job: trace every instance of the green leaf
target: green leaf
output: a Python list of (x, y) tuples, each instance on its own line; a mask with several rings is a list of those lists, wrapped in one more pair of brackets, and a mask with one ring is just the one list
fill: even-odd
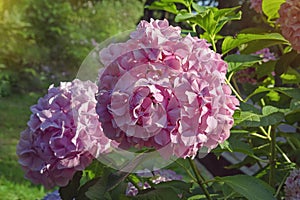
[(258, 113), (257, 113), (256, 109), (254, 109), (252, 105), (248, 104), (241, 104), (240, 108), (242, 109), (239, 116), (234, 116), (234, 124), (237, 126), (254, 127), (265, 126), (274, 125), (280, 122), (284, 119), (284, 111), (286, 110), (281, 110), (275, 107), (271, 106), (267, 106), (263, 107), (262, 112), (262, 114)]
[(137, 200), (162, 200), (166, 199), (173, 200), (178, 200), (180, 199), (177, 193), (171, 188), (167, 188), (163, 187), (165, 188), (149, 189), (143, 190), (140, 192), (139, 192), (137, 196), (132, 197), (132, 199)]
[(249, 111), (253, 113), (260, 114), (260, 110), (258, 108), (251, 104), (245, 103), (241, 103), (240, 105), (240, 109), (243, 111)]
[(265, 63), (260, 63), (259, 67), (256, 67), (257, 78), (260, 79), (260, 78), (268, 76), (274, 78), (273, 72), (274, 72), (275, 65), (277, 61), (272, 61), (274, 60), (270, 61), (269, 61)]
[(221, 30), (224, 25), (230, 21), (235, 20), (239, 20), (241, 17), (241, 12), (235, 13), (235, 12), (239, 7), (220, 9), (216, 9), (218, 8), (212, 7), (201, 6), (194, 4), (192, 4), (193, 8), (197, 11), (197, 16), (191, 19), (192, 21), (198, 25), (204, 30), (209, 33), (209, 35), (213, 36), (213, 37)]
[(154, 186), (156, 187), (154, 188), (171, 188), (175, 191), (176, 191), (177, 194), (185, 193), (189, 193), (190, 188), (192, 188), (193, 184), (191, 183), (187, 183), (183, 181), (177, 180), (172, 180), (174, 181), (162, 182), (158, 184)]
[(298, 100), (292, 99), (290, 103), (290, 112), (286, 113), (285, 120), (290, 124), (294, 124), (296, 122), (300, 121), (299, 117), (300, 113), (300, 101)]
[(176, 15), (175, 20), (175, 22), (179, 22), (186, 21), (190, 19), (195, 17), (195, 15), (186, 11), (187, 10), (182, 10)]
[(219, 144), (220, 148), (224, 150), (226, 150), (230, 152), (234, 152), (233, 151), (229, 142), (227, 140), (225, 141), (224, 142)]
[(62, 186), (59, 190), (60, 195), (63, 200), (71, 200), (77, 195), (78, 189), (80, 185), (80, 180), (82, 176), (82, 171), (79, 171), (75, 173), (72, 179), (68, 184), (67, 186), (63, 187)]
[(196, 14), (199, 14), (203, 17), (204, 16), (209, 12), (211, 7), (205, 6), (201, 6), (198, 4), (193, 2), (192, 4), (192, 8), (198, 13)]
[(289, 88), (281, 87), (279, 88), (275, 88), (276, 90), (277, 91), (282, 93), (296, 100), (300, 100), (300, 88)]
[(233, 152), (239, 152), (252, 157), (255, 157), (252, 149), (249, 144), (246, 143), (234, 138), (229, 138), (228, 141)]
[(272, 91), (272, 89), (271, 88), (267, 88), (263, 86), (260, 86), (252, 92), (245, 100), (246, 101), (247, 101), (252, 97), (260, 93)]
[(261, 117), (260, 127), (261, 126), (265, 126), (274, 125), (280, 122), (284, 119), (284, 113), (280, 112), (274, 112), (274, 113), (264, 116)]
[[(206, 200), (207, 200), (207, 197), (203, 194), (196, 194), (198, 195), (194, 195), (188, 198), (187, 200), (203, 200), (201, 199)], [(210, 197), (214, 199), (216, 199), (223, 198), (218, 194), (210, 194)]]
[(237, 126), (255, 127), (261, 126), (260, 125), (260, 116), (257, 114), (247, 111), (244, 112), (241, 112), (240, 116), (238, 118), (234, 118), (234, 125)]
[(271, 91), (265, 96), (269, 97), (270, 100), (276, 102), (278, 102), (280, 100), (280, 96), (279, 93), (273, 90)]
[(179, 3), (185, 5), (187, 8), (189, 5), (190, 1), (188, 0), (161, 0), (162, 2), (171, 3)]
[(210, 34), (214, 34), (213, 33), (217, 24), (217, 22), (214, 18), (213, 8), (207, 7), (205, 12), (201, 13), (198, 13), (196, 17), (190, 20), (200, 26), (202, 29)]
[[(200, 38), (203, 39), (207, 40), (209, 43), (212, 43), (212, 39), (208, 32), (204, 32), (203, 34), (200, 34)], [(215, 35), (214, 39), (215, 41), (216, 43), (216, 41), (224, 38), (224, 36), (220, 35)]]
[(228, 72), (242, 70), (240, 69), (245, 69), (245, 68), (253, 66), (254, 64), (259, 62), (262, 61), (262, 58), (258, 56), (252, 55), (237, 54), (233, 54), (225, 57), (224, 60), (227, 61), (228, 65)]
[(91, 200), (86, 196), (86, 192), (88, 191), (90, 187), (94, 186), (99, 180), (99, 178), (95, 178), (91, 180), (86, 182), (85, 184), (81, 186), (76, 197), (76, 199), (85, 200)]
[(249, 42), (248, 44), (241, 49), (240, 50), (241, 53), (246, 54), (254, 53), (259, 50), (270, 47), (275, 45), (282, 44), (282, 41), (280, 40), (261, 40), (255, 41), (256, 40)]
[(288, 68), (292, 62), (293, 62), (295, 58), (296, 59), (298, 55), (296, 51), (293, 51), (289, 52), (281, 56), (279, 60), (277, 62), (275, 66), (275, 71), (277, 75), (280, 75), (286, 72), (287, 72)]
[(130, 173), (128, 172), (124, 172), (120, 171), (118, 172), (109, 174), (108, 178), (109, 182), (108, 181), (106, 190), (109, 191), (113, 190), (115, 188), (121, 183), (125, 180)]
[(178, 11), (175, 4), (173, 3), (163, 2), (155, 1), (149, 6), (145, 6), (145, 8), (147, 8), (151, 10), (162, 10), (175, 14), (179, 13), (178, 12)]
[(236, 192), (248, 199), (251, 200), (260, 200), (262, 199), (267, 200), (273, 200), (277, 199), (273, 196), (274, 191), (272, 187), (271, 187), (261, 180), (251, 176), (243, 175), (234, 175), (236, 176), (216, 177), (216, 181), (223, 182), (229, 186)]
[(281, 110), (277, 108), (276, 107), (267, 105), (268, 106), (264, 106), (262, 109), (262, 114), (265, 115), (269, 115), (273, 113), (279, 112)]
[(237, 7), (221, 9), (214, 13), (216, 21), (217, 21), (217, 25), (213, 33), (213, 34), (217, 34), (222, 29), (224, 25), (230, 21), (235, 20), (240, 20), (242, 15), (242, 12), (240, 11), (236, 13), (234, 12), (239, 8), (239, 6)]
[(110, 172), (107, 169), (103, 174), (103, 175), (97, 182), (93, 183), (93, 185), (88, 188), (87, 192), (85, 192), (85, 196), (89, 198), (89, 199), (98, 200), (111, 200), (111, 198), (108, 192), (107, 191), (107, 184), (109, 181), (108, 177)]
[(262, 3), (262, 9), (264, 13), (268, 18), (268, 21), (270, 21), (279, 17), (279, 13), (278, 12), (281, 4), (285, 2), (285, 0), (263, 0)]
[(292, 99), (292, 101), (290, 103), (290, 109), (292, 110), (296, 110), (300, 109), (300, 101), (298, 100)]
[(288, 67), (287, 71), (285, 73), (281, 74), (280, 78), (282, 79), (282, 83), (285, 84), (299, 84), (300, 82), (300, 75), (297, 70), (294, 69), (290, 67)]
[(229, 36), (225, 37), (225, 38), (222, 45), (222, 53), (225, 54), (231, 50), (243, 44), (246, 44), (253, 41), (262, 40), (268, 40), (281, 43), (288, 43), (286, 39), (284, 39), (282, 35), (278, 33), (267, 33), (265, 34), (240, 34), (235, 38), (234, 38), (231, 36)]
[(300, 113), (300, 109), (296, 110), (294, 110), (286, 114), (285, 119), (288, 124), (295, 124), (293, 123), (298, 122), (300, 121), (299, 117)]

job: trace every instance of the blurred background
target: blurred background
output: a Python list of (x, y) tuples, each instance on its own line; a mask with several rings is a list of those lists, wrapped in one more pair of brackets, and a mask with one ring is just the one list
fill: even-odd
[[(151, 18), (159, 19), (168, 18), (171, 24), (176, 25), (173, 15), (163, 11), (144, 9), (146, 5), (150, 5), (155, 0), (45, 0), (0, 0), (0, 199), (5, 200), (22, 199), (40, 199), (46, 192), (43, 187), (33, 185), (23, 177), (23, 173), (17, 161), (15, 153), (20, 133), (25, 128), (30, 116), (30, 106), (36, 103), (38, 98), (45, 94), (50, 84), (57, 84), (61, 81), (70, 81), (74, 78), (81, 63), (92, 49), (104, 40), (114, 35), (134, 28), (141, 19), (149, 20)], [(233, 35), (240, 30), (260, 23), (258, 14), (249, 8), (249, 2), (245, 0), (198, 0), (199, 5), (214, 6), (221, 8), (240, 5), (244, 16), (242, 21), (232, 22), (229, 29), (225, 27), (223, 31), (223, 35)], [(185, 29), (190, 29), (186, 24), (180, 24)]]

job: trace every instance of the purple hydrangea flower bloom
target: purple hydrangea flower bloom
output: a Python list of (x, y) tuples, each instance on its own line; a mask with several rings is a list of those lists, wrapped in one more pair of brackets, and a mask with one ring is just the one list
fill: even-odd
[(25, 172), (25, 177), (37, 184), (42, 184), (48, 189), (57, 186), (66, 186), (76, 171), (84, 170), (92, 161), (94, 157), (106, 152), (110, 146), (110, 141), (104, 134), (97, 115), (95, 111), (96, 101), (94, 96), (97, 90), (96, 84), (89, 81), (83, 82), (77, 79), (71, 82), (62, 82), (59, 87), (50, 86), (46, 95), (38, 100), (37, 104), (31, 107), (32, 114), (28, 123), (28, 128), (21, 133), (21, 137), (17, 149), (17, 154), (19, 158), (19, 162)]

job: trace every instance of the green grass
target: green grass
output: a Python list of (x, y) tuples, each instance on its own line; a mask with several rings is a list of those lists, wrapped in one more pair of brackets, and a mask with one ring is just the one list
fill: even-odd
[(44, 196), (45, 192), (42, 186), (37, 186), (32, 184), (27, 180), (24, 177), (23, 171), (18, 163), (18, 159), (16, 153), (16, 146), (19, 140), (20, 132), (26, 128), (26, 124), (29, 119), (30, 115), (30, 106), (36, 103), (40, 95), (35, 93), (31, 93), (27, 94), (20, 95), (14, 95), (7, 97), (0, 97), (0, 200), (29, 200), (40, 199)]

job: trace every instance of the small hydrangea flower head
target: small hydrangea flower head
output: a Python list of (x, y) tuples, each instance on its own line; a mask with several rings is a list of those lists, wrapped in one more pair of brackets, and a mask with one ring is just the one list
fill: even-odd
[(285, 199), (288, 200), (299, 200), (300, 198), (300, 169), (294, 169), (290, 174), (286, 180), (285, 183), (284, 192), (285, 190)]
[(21, 165), (25, 172), (25, 177), (29, 179), (36, 184), (42, 184), (48, 189), (57, 186), (66, 186), (76, 172), (82, 170), (92, 162), (93, 158), (109, 150), (110, 145), (110, 141), (103, 133), (102, 128), (95, 110), (96, 103), (95, 96), (97, 89), (96, 84), (89, 81), (84, 82), (77, 79), (71, 82), (62, 82), (58, 87), (50, 86), (46, 95), (38, 100), (37, 104), (31, 107), (32, 114), (28, 123), (28, 128), (21, 133), (21, 137), (17, 149), (17, 154)]
[(231, 93), (231, 89), (225, 83), (225, 76), (227, 69), (227, 64), (221, 59), (221, 55), (210, 49), (208, 44), (205, 40), (189, 35), (182, 37), (180, 27), (170, 26), (167, 20), (153, 20), (149, 22), (141, 20), (136, 30), (131, 33), (129, 39), (125, 42), (112, 44), (100, 51), (100, 60), (104, 66), (99, 72), (97, 102), (97, 112), (105, 134), (109, 138), (118, 142), (120, 148), (125, 149), (132, 147), (140, 148), (147, 147), (156, 149), (167, 158), (173, 155), (177, 157), (195, 157), (199, 149), (207, 149), (207, 153), (228, 138), (233, 122), (232, 116), (239, 102)]
[(282, 34), (291, 44), (293, 49), (300, 53), (300, 1), (298, 0), (286, 0), (286, 2), (280, 5), (279, 14), (280, 16), (278, 20), (278, 22), (281, 26), (281, 30)]
[(251, 5), (250, 6), (251, 9), (253, 9), (258, 13), (262, 13), (262, 0), (250, 0)]
[(274, 60), (272, 61), (276, 60), (276, 58), (273, 52), (271, 52), (269, 48), (266, 48), (262, 49), (254, 53), (253, 55), (257, 55), (261, 57), (262, 58), (263, 58), (262, 62), (268, 62), (272, 60)]

